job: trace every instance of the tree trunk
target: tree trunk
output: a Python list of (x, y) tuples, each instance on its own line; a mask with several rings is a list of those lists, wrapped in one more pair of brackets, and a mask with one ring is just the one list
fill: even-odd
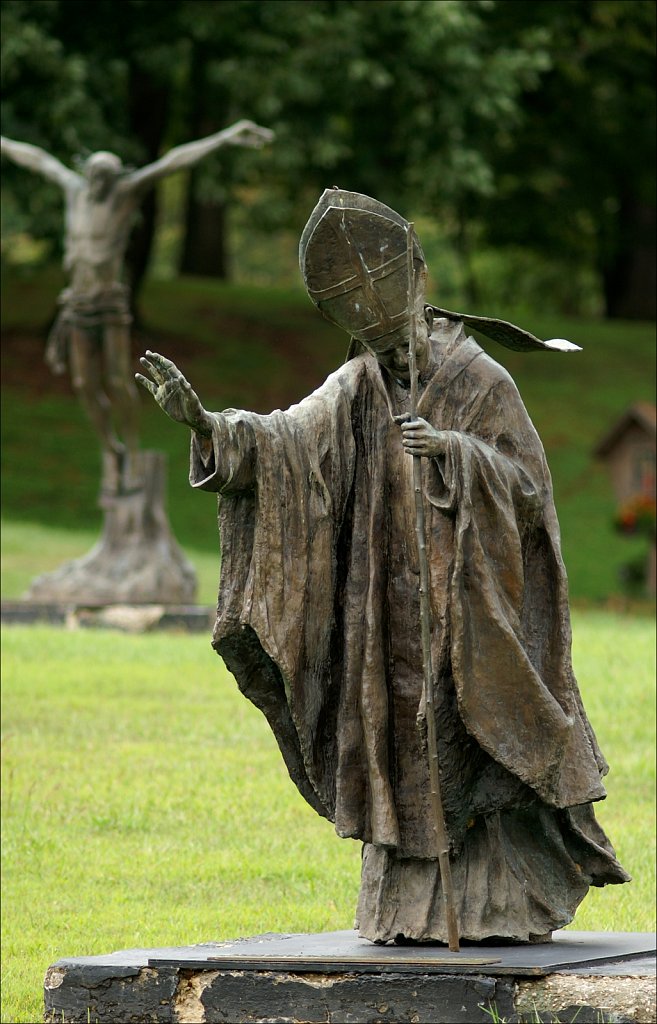
[(140, 290), (147, 271), (155, 235), (158, 209), (157, 194), (155, 190), (151, 190), (145, 194), (141, 204), (139, 218), (132, 231), (125, 258), (127, 283), (130, 290), (131, 311), (133, 316), (135, 325), (139, 326), (141, 319), (138, 302)]
[[(130, 97), (129, 120), (130, 133), (141, 141), (144, 147), (146, 164), (155, 161), (160, 155), (169, 116), (170, 86), (152, 78), (140, 68), (131, 63), (129, 72), (130, 84)], [(153, 245), (158, 212), (157, 191), (151, 188), (142, 199), (139, 218), (132, 232), (126, 254), (126, 265), (127, 281), (131, 291), (131, 302), (133, 315), (138, 323), (138, 295), (147, 270)]]
[(201, 201), (197, 198), (196, 185), (198, 176), (193, 170), (189, 176), (186, 204), (186, 229), (180, 264), (180, 273), (225, 279), (229, 277), (226, 245), (226, 207), (224, 203)]
[[(200, 166), (192, 168), (188, 177), (185, 216), (185, 233), (181, 253), (179, 269), (181, 273), (225, 279), (229, 276), (228, 258), (226, 204), (223, 199), (210, 200), (199, 198), (199, 184), (203, 171)], [(226, 93), (221, 94), (216, 84), (209, 88), (207, 80), (207, 69), (216, 54), (201, 43), (195, 42), (191, 55), (188, 100), (188, 125), (192, 138), (204, 138), (225, 126), (230, 99)]]
[(611, 318), (654, 320), (656, 315), (655, 281), (657, 268), (657, 252), (655, 239), (656, 211), (654, 205), (633, 197), (625, 197), (620, 204), (618, 239), (613, 259), (602, 271), (605, 300), (606, 315)]
[(457, 223), (455, 235), (455, 249), (463, 277), (464, 300), (468, 308), (473, 309), (477, 308), (479, 296), (479, 289), (472, 262), (472, 248), (470, 236), (470, 222), (464, 208), (459, 205), (456, 211)]

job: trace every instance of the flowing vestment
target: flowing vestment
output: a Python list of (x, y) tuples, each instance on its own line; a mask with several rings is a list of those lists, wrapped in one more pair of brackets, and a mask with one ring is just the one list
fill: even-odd
[[(358, 915), (359, 933), (371, 939), (446, 940), (430, 800), (419, 618), (419, 579), (411, 458), (402, 448), (400, 430), (391, 417), (408, 411), (408, 395), (369, 354), (349, 360), (300, 405), (265, 416), (231, 410), (216, 420), (212, 442), (192, 438), (190, 481), (196, 487), (220, 492), (221, 580), (213, 642), (246, 696), (265, 713), (292, 778), (313, 808), (334, 822), (338, 834), (365, 843)], [(568, 923), (589, 886), (628, 880), (590, 806), (605, 795), (601, 779), (607, 768), (583, 709), (571, 664), (567, 586), (548, 469), (541, 444), (510, 376), (456, 326), (440, 320), (431, 340), (439, 367), (421, 391), (417, 414), (450, 435), (445, 456), (422, 460), (430, 569), (434, 686), (442, 786), (462, 938), (477, 940), (492, 936), (525, 941)]]

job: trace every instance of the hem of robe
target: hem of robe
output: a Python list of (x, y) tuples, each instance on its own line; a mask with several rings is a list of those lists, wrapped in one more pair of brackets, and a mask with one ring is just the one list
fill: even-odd
[[(575, 809), (578, 821), (570, 823), (570, 811), (557, 811), (544, 805), (525, 811), (504, 811), (478, 818), (468, 830), (462, 849), (450, 864), (460, 938), (467, 941), (497, 940), (528, 943), (545, 941), (550, 932), (569, 924), (591, 885), (620, 884), (631, 879), (617, 861), (613, 850), (594, 818), (590, 804)], [(419, 942), (447, 943), (447, 932), (438, 861), (398, 857), (395, 851), (364, 843), (360, 892), (355, 926), (360, 936), (377, 943), (408, 940)], [(591, 828), (582, 827), (588, 817)]]

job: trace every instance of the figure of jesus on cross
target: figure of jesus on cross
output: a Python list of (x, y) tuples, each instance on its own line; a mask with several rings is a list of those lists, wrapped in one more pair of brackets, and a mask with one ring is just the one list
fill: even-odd
[[(60, 311), (47, 342), (46, 359), (54, 373), (63, 373), (69, 367), (74, 388), (102, 444), (105, 465), (103, 490), (125, 490), (135, 486), (135, 456), (138, 449), (138, 397), (130, 364), (130, 313), (128, 288), (122, 281), (123, 260), (134, 218), (145, 192), (163, 177), (196, 164), (202, 158), (225, 145), (259, 147), (272, 140), (273, 132), (245, 119), (208, 137), (175, 147), (153, 163), (134, 170), (125, 168), (120, 158), (111, 152), (97, 151), (87, 158), (79, 174), (39, 147), (1, 137), (1, 154), (61, 186), (65, 199), (65, 247), (64, 266), (70, 277), (68, 286), (59, 297)], [(108, 466), (116, 469), (108, 480)]]

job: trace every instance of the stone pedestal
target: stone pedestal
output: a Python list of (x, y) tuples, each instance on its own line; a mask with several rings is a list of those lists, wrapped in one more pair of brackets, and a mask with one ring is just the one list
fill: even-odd
[[(23, 599), (40, 604), (85, 605), (89, 606), (146, 604), (185, 605), (193, 602), (196, 594), (196, 574), (172, 535), (165, 509), (165, 485), (166, 471), (165, 454), (148, 450), (140, 454), (138, 467), (131, 467), (132, 479), (129, 488), (118, 484), (115, 491), (104, 492), (100, 501), (104, 511), (104, 524), (101, 539), (87, 554), (35, 579)], [(109, 479), (106, 469), (103, 481)]]
[(71, 630), (90, 628), (115, 630), (127, 633), (140, 633), (160, 631), (175, 631), (211, 633), (215, 620), (216, 612), (214, 607), (197, 605), (118, 605), (112, 604), (97, 606), (70, 604), (53, 604), (8, 600), (0, 602), (0, 619), (3, 624), (26, 626), (40, 624), (59, 626)]
[(556, 1021), (583, 1024), (655, 1024), (655, 936), (641, 934), (557, 932), (552, 943), (530, 946), (468, 946), (456, 955), (440, 947), (380, 947), (358, 938), (353, 931), (312, 935), (266, 935), (238, 941), (149, 950), (129, 950), (102, 956), (62, 959), (48, 969), (45, 981), (45, 1021), (60, 1024), (165, 1022), (169, 1024), (320, 1024), (490, 1024), (491, 1019), (520, 1022)]

